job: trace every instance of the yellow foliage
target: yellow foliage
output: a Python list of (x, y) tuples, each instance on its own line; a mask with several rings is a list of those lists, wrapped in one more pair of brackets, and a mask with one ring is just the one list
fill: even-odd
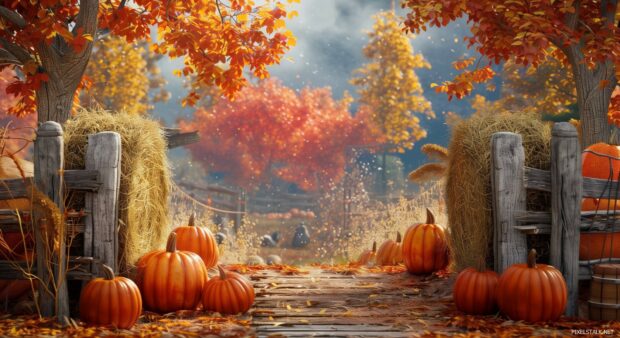
[(149, 90), (160, 89), (154, 96), (153, 102), (167, 100), (169, 94), (162, 89), (165, 83), (156, 64), (157, 59), (144, 46), (144, 42), (128, 43), (122, 37), (110, 36), (98, 42), (86, 71), (86, 75), (91, 82), (91, 86), (83, 91), (80, 98), (82, 106), (99, 106), (110, 111), (123, 111), (133, 114), (145, 114), (152, 108), (149, 101)]
[(426, 136), (426, 132), (420, 125), (420, 116), (434, 118), (434, 114), (431, 108), (431, 104), (423, 95), (423, 89), (414, 69), (430, 68), (430, 64), (419, 54), (414, 54), (409, 36), (402, 31), (398, 18), (393, 12), (383, 12), (374, 17), (376, 21), (369, 35), (370, 41), (364, 48), (364, 55), (371, 61), (355, 71), (354, 76), (350, 83), (357, 86), (361, 104), (370, 108), (374, 122), (384, 135), (388, 143), (401, 152), (412, 147), (415, 142)]

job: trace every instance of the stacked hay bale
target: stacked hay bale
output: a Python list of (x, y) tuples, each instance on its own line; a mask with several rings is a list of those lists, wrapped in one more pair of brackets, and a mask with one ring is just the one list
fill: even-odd
[[(485, 257), (489, 268), (493, 263), (493, 230), (491, 188), (490, 184), (491, 164), (490, 144), (493, 133), (504, 131), (522, 134), (526, 166), (548, 170), (550, 165), (550, 141), (551, 135), (550, 126), (542, 121), (535, 115), (506, 113), (489, 116), (474, 116), (459, 123), (454, 127), (451, 141), (449, 146), (448, 175), (446, 186), (446, 194), (452, 253), (457, 272), (469, 266), (477, 266), (480, 258)], [(539, 201), (547, 197), (540, 194), (528, 197), (528, 206), (548, 205)]]
[(83, 110), (65, 123), (65, 169), (83, 169), (88, 135), (105, 131), (114, 131), (120, 133), (122, 146), (120, 190), (119, 201), (120, 247), (119, 251), (121, 271), (131, 266), (145, 253), (162, 246), (170, 230), (167, 207), (170, 184), (170, 174), (166, 156), (167, 145), (158, 122), (141, 116), (124, 113), (111, 113), (103, 111), (89, 111)]

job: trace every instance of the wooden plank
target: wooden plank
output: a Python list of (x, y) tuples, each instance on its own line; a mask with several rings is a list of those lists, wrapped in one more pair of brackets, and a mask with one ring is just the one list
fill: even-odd
[(171, 149), (195, 143), (199, 141), (200, 137), (198, 131), (186, 132), (181, 132), (181, 130), (176, 128), (162, 128), (163, 133), (167, 143), (167, 148)]
[(551, 225), (549, 224), (531, 224), (529, 225), (515, 226), (515, 228), (523, 233), (530, 235), (537, 234), (550, 234), (551, 232)]
[(30, 195), (30, 191), (29, 187), (33, 180), (29, 178), (24, 179), (20, 178), (16, 179), (6, 179), (0, 180), (0, 200), (5, 200), (19, 198), (28, 198)]
[(513, 264), (525, 261), (527, 254), (526, 236), (514, 227), (518, 225), (515, 216), (517, 212), (526, 210), (526, 194), (524, 182), (524, 166), (525, 156), (521, 136), (517, 134), (505, 132), (493, 134), (491, 142), (491, 165), (492, 171), (491, 175), (494, 230), (494, 268), (500, 274), (508, 267)]
[(618, 186), (618, 182), (601, 179), (588, 178), (584, 177), (582, 185), (583, 185), (582, 197), (585, 198), (589, 197), (594, 198), (608, 198), (615, 199), (620, 195), (617, 190)]
[(547, 170), (543, 170), (529, 167), (525, 167), (525, 173), (524, 177), (525, 187), (528, 189), (546, 192), (551, 192), (551, 172)]
[(581, 221), (582, 185), (581, 164), (581, 147), (575, 127), (567, 122), (555, 123), (552, 131), (551, 150), (551, 180), (552, 186), (551, 205), (552, 211), (550, 255), (550, 263), (559, 269), (563, 274), (566, 281), (568, 292), (568, 300), (565, 315), (570, 316), (576, 316), (578, 311), (579, 249), (579, 236)]
[(99, 178), (99, 172), (96, 170), (65, 170), (64, 173), (65, 186), (68, 190), (77, 191), (96, 192), (100, 187), (102, 183)]
[[(101, 182), (101, 188), (95, 193), (86, 193), (86, 208), (91, 211), (85, 218), (84, 247), (84, 255), (97, 258), (104, 264), (112, 268), (114, 272), (118, 272), (117, 258), (118, 254), (118, 200), (120, 187), (121, 151), (121, 139), (119, 134), (115, 132), (103, 132), (88, 136), (88, 145), (85, 164), (86, 169), (98, 171)], [(92, 269), (93, 274), (98, 274), (98, 266), (94, 265)]]
[(521, 210), (523, 211), (518, 211), (514, 213), (515, 220), (519, 223), (532, 223), (551, 224), (551, 218), (552, 220), (551, 212), (541, 211), (531, 211)]
[[(48, 220), (43, 219), (40, 215), (36, 215), (35, 237), (37, 258), (36, 266), (40, 283), (54, 286), (44, 289), (55, 290), (55, 294), (48, 292), (39, 292), (39, 306), (42, 316), (49, 316), (55, 315), (58, 321), (62, 322), (70, 316), (69, 309), (67, 284), (65, 275), (67, 270), (66, 266), (65, 233), (62, 227), (57, 239), (60, 250), (53, 252), (48, 256), (46, 237), (41, 231), (42, 227)], [(64, 152), (63, 132), (61, 126), (57, 122), (47, 121), (40, 125), (34, 145), (34, 181), (37, 188), (51, 199), (59, 207), (61, 214), (64, 210), (63, 178), (60, 174), (64, 167)]]

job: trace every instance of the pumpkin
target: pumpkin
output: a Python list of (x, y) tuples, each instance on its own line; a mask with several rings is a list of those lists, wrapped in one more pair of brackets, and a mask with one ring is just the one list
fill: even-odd
[(237, 273), (225, 270), (218, 264), (219, 276), (214, 277), (206, 283), (202, 299), (203, 306), (205, 310), (231, 315), (245, 312), (250, 309), (254, 302), (255, 298), (255, 294), (253, 286), (245, 277)]
[(10, 232), (0, 232), (0, 260), (25, 260), (29, 256), (29, 252), (34, 250), (34, 237), (32, 232), (26, 232), (22, 235), (21, 231), (12, 231)]
[(583, 232), (580, 234), (579, 253), (579, 260), (592, 260), (604, 258), (620, 258), (620, 233), (616, 232), (615, 233), (609, 232)]
[(376, 255), (377, 250), (377, 246), (376, 242), (373, 242), (373, 245), (371, 250), (366, 250), (361, 253), (356, 263), (362, 265), (366, 265), (372, 262), (374, 262)]
[[(614, 145), (603, 143), (596, 143), (586, 148), (583, 153), (582, 160), (582, 175), (585, 177), (609, 180), (618, 180), (620, 172), (620, 147)], [(586, 198), (582, 203), (582, 211), (594, 211), (599, 210), (606, 213), (607, 211), (616, 209), (617, 200), (612, 203), (606, 199), (602, 199)]]
[(106, 326), (111, 325), (117, 328), (124, 329), (129, 329), (135, 324), (142, 311), (142, 299), (137, 285), (130, 279), (123, 277), (115, 277), (113, 270), (109, 267), (105, 265), (101, 265), (101, 269), (104, 275), (104, 278), (96, 278), (88, 282), (81, 292), (79, 304), (80, 314), (80, 319), (90, 325)]
[(167, 243), (166, 250), (160, 250), (148, 253), (138, 261), (137, 278), (138, 285), (141, 291), (145, 309), (161, 313), (173, 312), (179, 310), (194, 310), (200, 302), (203, 288), (208, 278), (207, 269), (202, 259), (197, 254), (187, 251), (176, 251), (176, 233), (172, 232), (169, 236)]
[(195, 226), (195, 215), (193, 214), (189, 217), (188, 226), (180, 226), (173, 230), (177, 236), (177, 248), (180, 250), (193, 252), (199, 255), (202, 259), (207, 268), (213, 267), (217, 264), (219, 257), (219, 252), (216, 240), (212, 232), (208, 228)]
[(396, 265), (403, 262), (402, 254), (401, 243), (402, 238), (400, 232), (397, 232), (396, 241), (392, 240), (388, 240), (383, 243), (379, 248), (376, 255), (376, 261), (378, 265)]
[(2, 279), (0, 282), (0, 303), (4, 303), (8, 301), (11, 301), (19, 299), (28, 294), (32, 295), (33, 287), (37, 288), (36, 287), (36, 281), (33, 281), (34, 285), (28, 280), (20, 280)]
[(499, 278), (497, 292), (498, 306), (503, 313), (513, 320), (522, 320), (530, 322), (553, 321), (557, 320), (564, 311), (567, 301), (567, 287), (561, 272), (552, 266), (544, 264), (536, 264), (536, 252), (533, 248), (529, 253), (527, 264), (516, 264), (509, 267)]
[(497, 295), (496, 295), (498, 280), (499, 277), (495, 271), (485, 269), (482, 263), (479, 269), (471, 267), (465, 269), (458, 274), (453, 291), (453, 299), (458, 310), (467, 314), (478, 315), (492, 314), (497, 310)]
[(445, 234), (442, 228), (436, 224), (434, 216), (431, 211), (427, 208), (427, 218), (425, 223), (410, 226), (407, 230), (402, 245), (402, 250), (404, 262), (409, 272), (415, 274), (428, 274), (446, 268), (449, 262), (448, 248)]

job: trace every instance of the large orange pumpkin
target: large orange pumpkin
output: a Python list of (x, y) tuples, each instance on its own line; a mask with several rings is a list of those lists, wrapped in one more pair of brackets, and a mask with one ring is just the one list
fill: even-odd
[(208, 279), (207, 270), (203, 261), (198, 255), (192, 252), (176, 250), (176, 233), (172, 232), (169, 236), (166, 249), (148, 253), (138, 261), (137, 278), (138, 285), (141, 291), (145, 309), (161, 313), (173, 312), (179, 310), (193, 310), (199, 304), (204, 286)]
[(376, 255), (376, 260), (377, 264), (382, 266), (389, 265), (396, 265), (403, 262), (401, 243), (402, 238), (400, 232), (397, 232), (396, 240), (388, 240), (383, 243), (379, 248)]
[[(620, 172), (620, 147), (614, 145), (603, 143), (596, 143), (586, 148), (583, 153), (582, 158), (582, 175), (585, 177), (601, 179), (607, 180), (611, 178), (613, 180), (618, 180)], [(585, 198), (582, 204), (582, 211), (592, 211), (599, 210), (605, 213), (609, 210), (613, 210), (620, 206), (617, 201), (613, 203), (606, 199)]]
[(448, 248), (445, 234), (442, 228), (435, 223), (435, 218), (431, 211), (427, 208), (427, 218), (425, 223), (410, 226), (406, 232), (402, 245), (402, 249), (404, 262), (409, 272), (415, 274), (426, 274), (446, 268), (449, 262)]
[(377, 245), (376, 242), (373, 242), (373, 245), (371, 250), (364, 250), (360, 255), (356, 263), (362, 265), (366, 265), (375, 261), (377, 249)]
[(91, 280), (82, 290), (80, 297), (80, 303), (79, 307), (81, 320), (90, 325), (106, 326), (111, 325), (117, 328), (124, 329), (129, 329), (135, 324), (142, 311), (142, 299), (137, 285), (129, 279), (124, 277), (115, 277), (113, 270), (109, 266), (102, 265), (101, 267), (104, 277)]
[(498, 281), (498, 276), (495, 271), (482, 269), (476, 269), (472, 267), (465, 269), (459, 273), (454, 286), (453, 297), (455, 304), (458, 310), (468, 314), (479, 315), (490, 314), (496, 312), (497, 306), (497, 298), (496, 294)]
[(219, 252), (216, 240), (213, 234), (208, 228), (195, 226), (195, 216), (193, 213), (190, 218), (187, 226), (180, 226), (173, 230), (177, 236), (177, 248), (180, 250), (193, 252), (199, 255), (203, 260), (207, 268), (213, 267), (217, 264), (219, 257)]
[(499, 279), (497, 291), (498, 305), (501, 311), (513, 320), (522, 320), (530, 322), (553, 321), (558, 319), (564, 311), (567, 301), (567, 287), (561, 272), (552, 266), (544, 264), (536, 264), (536, 251), (532, 249), (529, 254), (527, 264), (515, 264), (508, 268)]
[(620, 258), (620, 233), (602, 232), (583, 232), (580, 234), (579, 257), (580, 260), (592, 260), (604, 258)]
[(205, 310), (216, 312), (223, 314), (233, 314), (244, 313), (251, 308), (255, 299), (255, 294), (253, 286), (246, 278), (239, 274), (231, 271), (226, 271), (220, 266), (218, 266), (219, 272), (219, 276), (214, 277), (206, 283), (202, 299), (203, 306)]

